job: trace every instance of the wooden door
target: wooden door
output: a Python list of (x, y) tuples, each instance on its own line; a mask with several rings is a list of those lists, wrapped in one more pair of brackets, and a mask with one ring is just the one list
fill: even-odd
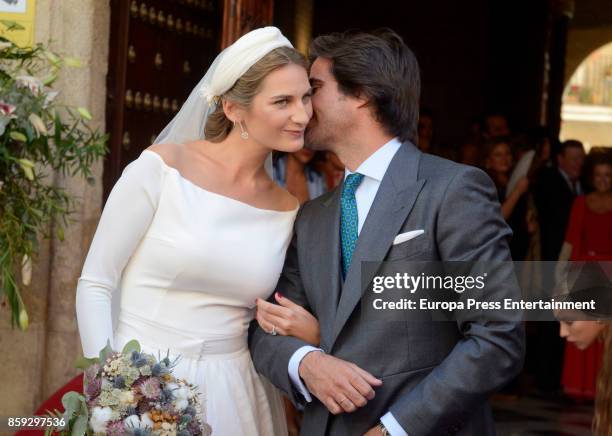
[(273, 11), (273, 0), (111, 0), (111, 28), (106, 112), (107, 130), (110, 134), (109, 150), (104, 169), (104, 200), (127, 164), (137, 158), (178, 111), (190, 92), (202, 77), (219, 51), (253, 28), (271, 24)]
[(222, 47), (226, 47), (235, 41), (242, 35), (253, 29), (271, 24), (273, 19), (274, 0), (224, 0), (223, 29)]
[(110, 134), (109, 150), (104, 169), (104, 195), (105, 199), (126, 165), (138, 157), (176, 113), (193, 88), (201, 78), (219, 50), (222, 34), (223, 5), (222, 0), (111, 0), (111, 28), (106, 112), (107, 128)]

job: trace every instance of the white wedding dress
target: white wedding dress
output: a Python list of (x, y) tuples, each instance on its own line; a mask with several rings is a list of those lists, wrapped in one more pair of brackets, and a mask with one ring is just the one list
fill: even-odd
[[(267, 436), (287, 434), (283, 404), (279, 392), (255, 371), (247, 346), (247, 329), (253, 318), (256, 297), (267, 298), (273, 291), (280, 275), (297, 210), (283, 212), (263, 209), (206, 190), (186, 179), (175, 169), (167, 165), (157, 153), (147, 150), (126, 168), (108, 199), (87, 257), (77, 291), (77, 318), (85, 356), (96, 356), (110, 338), (114, 349), (120, 350), (130, 339), (137, 339), (145, 352), (164, 355), (169, 349), (171, 357), (181, 356), (174, 374), (198, 386), (204, 407), (204, 418), (212, 427), (213, 435), (224, 436), (246, 435)], [(118, 320), (114, 330), (111, 313), (111, 299), (114, 292), (120, 293)]]

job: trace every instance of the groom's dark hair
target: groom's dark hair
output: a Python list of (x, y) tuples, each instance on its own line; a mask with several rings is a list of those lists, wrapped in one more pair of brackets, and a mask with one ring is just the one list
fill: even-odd
[(332, 63), (331, 72), (338, 83), (340, 92), (353, 97), (367, 97), (378, 122), (382, 124), (388, 133), (398, 137), (402, 141), (409, 140), (416, 143), (419, 112), (420, 84), (420, 73), (418, 63), (414, 54), (406, 45), (400, 36), (391, 29), (386, 28), (371, 32), (355, 32), (334, 33), (317, 37), (310, 45), (309, 56), (312, 63), (317, 57), (328, 58)]

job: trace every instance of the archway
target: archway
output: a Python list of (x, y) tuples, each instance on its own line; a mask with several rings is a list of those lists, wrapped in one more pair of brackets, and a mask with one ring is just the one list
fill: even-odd
[(589, 53), (577, 67), (566, 85), (563, 95), (562, 114), (562, 122), (560, 136), (560, 140), (577, 139), (583, 142), (587, 151), (592, 147), (612, 147), (612, 41)]

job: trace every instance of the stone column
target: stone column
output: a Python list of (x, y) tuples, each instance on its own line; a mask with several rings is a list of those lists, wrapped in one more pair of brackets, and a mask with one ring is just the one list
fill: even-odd
[[(96, 164), (93, 173), (96, 183), (92, 187), (83, 179), (54, 175), (54, 181), (79, 199), (71, 223), (65, 230), (64, 242), (55, 239), (42, 241), (40, 253), (34, 264), (32, 283), (23, 293), (30, 317), (30, 329), (25, 332), (10, 328), (8, 310), (0, 310), (0, 348), (3, 352), (4, 369), (0, 373), (0, 384), (3, 393), (0, 397), (0, 415), (31, 414), (40, 403), (77, 373), (73, 364), (81, 352), (75, 317), (75, 293), (77, 281), (100, 214), (102, 194), (102, 161)], [(110, 2), (105, 0), (37, 0), (35, 37), (38, 42), (48, 43), (55, 52), (81, 59), (82, 68), (65, 68), (54, 88), (60, 90), (59, 101), (70, 105), (88, 107), (94, 118), (91, 126), (103, 130), (105, 126), (105, 107), (110, 17)], [(56, 226), (53, 222), (52, 229), (54, 235)]]

